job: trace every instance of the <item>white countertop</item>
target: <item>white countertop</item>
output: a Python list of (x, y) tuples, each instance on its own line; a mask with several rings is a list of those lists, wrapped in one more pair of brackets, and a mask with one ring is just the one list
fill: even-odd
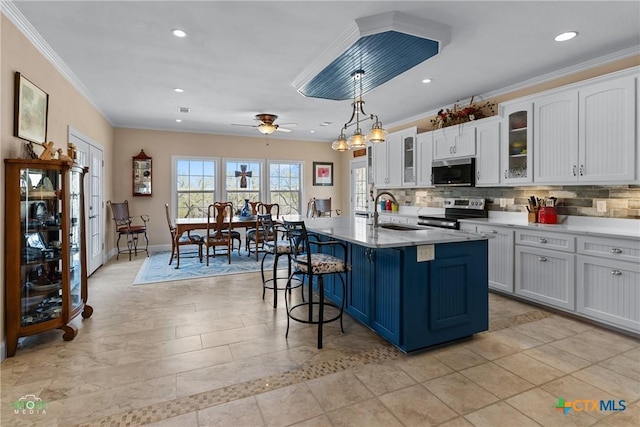
[(459, 222), (487, 225), (487, 224), (507, 226), (511, 226), (524, 229), (551, 232), (561, 232), (575, 234), (580, 234), (614, 238), (621, 238), (640, 239), (640, 220), (628, 219), (603, 218), (576, 216), (559, 216), (559, 224), (550, 224), (528, 223), (526, 214), (523, 213), (489, 212), (489, 218), (483, 219), (464, 219)]
[(393, 230), (381, 228), (375, 228), (367, 224), (366, 218), (335, 217), (329, 218), (309, 218), (291, 215), (282, 217), (290, 221), (304, 220), (307, 229), (339, 240), (346, 241), (370, 248), (388, 248), (459, 242), (481, 240), (485, 240), (489, 237), (479, 234), (469, 233), (460, 231), (435, 228), (428, 228), (416, 230)]

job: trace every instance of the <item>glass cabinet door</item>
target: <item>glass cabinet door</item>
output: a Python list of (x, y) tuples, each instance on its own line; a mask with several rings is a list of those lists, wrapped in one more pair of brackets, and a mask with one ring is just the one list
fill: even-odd
[(403, 184), (415, 184), (416, 180), (415, 167), (415, 140), (414, 136), (403, 136), (402, 140), (403, 158)]
[(68, 214), (69, 232), (69, 293), (71, 308), (74, 312), (82, 303), (82, 264), (81, 259), (82, 255), (81, 244), (83, 238), (82, 233), (82, 226), (81, 201), (82, 173), (76, 169), (72, 169), (69, 174), (69, 205), (67, 210)]
[(21, 274), (20, 281), (21, 286), (20, 325), (24, 327), (48, 321), (62, 316), (62, 247), (64, 240), (61, 213), (63, 184), (61, 171), (43, 168), (21, 168), (20, 173), (20, 212), (22, 241), (20, 243)]
[(506, 133), (503, 139), (506, 143), (503, 149), (503, 159), (504, 169), (503, 178), (504, 182), (512, 183), (523, 182), (532, 182), (532, 170), (531, 166), (532, 152), (532, 107), (530, 103), (524, 106), (513, 106), (505, 107), (505, 112), (506, 122), (503, 128)]

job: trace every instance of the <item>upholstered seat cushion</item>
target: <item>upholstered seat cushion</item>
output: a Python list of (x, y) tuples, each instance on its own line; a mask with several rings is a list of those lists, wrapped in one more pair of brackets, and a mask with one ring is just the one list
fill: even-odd
[(202, 235), (196, 234), (191, 234), (187, 235), (184, 235), (179, 238), (179, 243), (185, 243), (189, 242), (193, 243), (197, 243), (201, 242), (203, 239)]
[(265, 242), (265, 247), (268, 253), (273, 253), (279, 253), (277, 254), (286, 253), (291, 253), (291, 248), (288, 240), (280, 240), (276, 241), (269, 241)]
[[(324, 274), (342, 272), (347, 272), (351, 267), (341, 259), (328, 254), (314, 253), (311, 256), (311, 270), (312, 274)], [(295, 269), (304, 273), (308, 273), (307, 256), (303, 255), (304, 256), (299, 256), (293, 259)]]

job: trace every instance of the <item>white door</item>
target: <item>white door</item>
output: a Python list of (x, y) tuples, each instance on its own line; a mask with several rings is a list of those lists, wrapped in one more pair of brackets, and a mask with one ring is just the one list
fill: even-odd
[(353, 161), (351, 165), (351, 210), (354, 214), (367, 212), (368, 204), (368, 195), (367, 164), (365, 159)]
[(77, 154), (77, 161), (84, 166), (88, 166), (89, 170), (84, 182), (85, 190), (85, 210), (87, 217), (85, 221), (86, 226), (87, 268), (87, 274), (90, 275), (104, 263), (104, 224), (106, 220), (104, 216), (103, 179), (103, 150), (101, 146), (75, 129), (69, 128), (69, 141), (76, 146)]

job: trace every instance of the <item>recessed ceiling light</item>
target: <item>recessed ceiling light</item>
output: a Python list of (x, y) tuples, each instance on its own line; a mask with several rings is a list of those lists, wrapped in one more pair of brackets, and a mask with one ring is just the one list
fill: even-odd
[(314, 130), (310, 130), (310, 133), (314, 133), (317, 131)]
[(177, 123), (181, 123), (183, 121), (181, 119), (177, 119), (175, 120)]
[(187, 36), (187, 34), (185, 31), (178, 29), (173, 29), (172, 32), (173, 35), (180, 38), (183, 38)]
[(180, 88), (174, 88), (174, 92), (179, 93), (183, 93), (184, 91), (184, 89)]
[(319, 124), (319, 125), (324, 127), (327, 126), (328, 126), (332, 123), (330, 122), (325, 121)]
[(432, 82), (432, 79), (428, 78), (427, 78), (423, 80), (422, 79), (422, 83), (426, 83), (425, 84)]
[(556, 41), (560, 41), (558, 42), (570, 40), (577, 36), (578, 34), (577, 32), (573, 31), (568, 31), (570, 32), (565, 32), (558, 35), (553, 39)]

